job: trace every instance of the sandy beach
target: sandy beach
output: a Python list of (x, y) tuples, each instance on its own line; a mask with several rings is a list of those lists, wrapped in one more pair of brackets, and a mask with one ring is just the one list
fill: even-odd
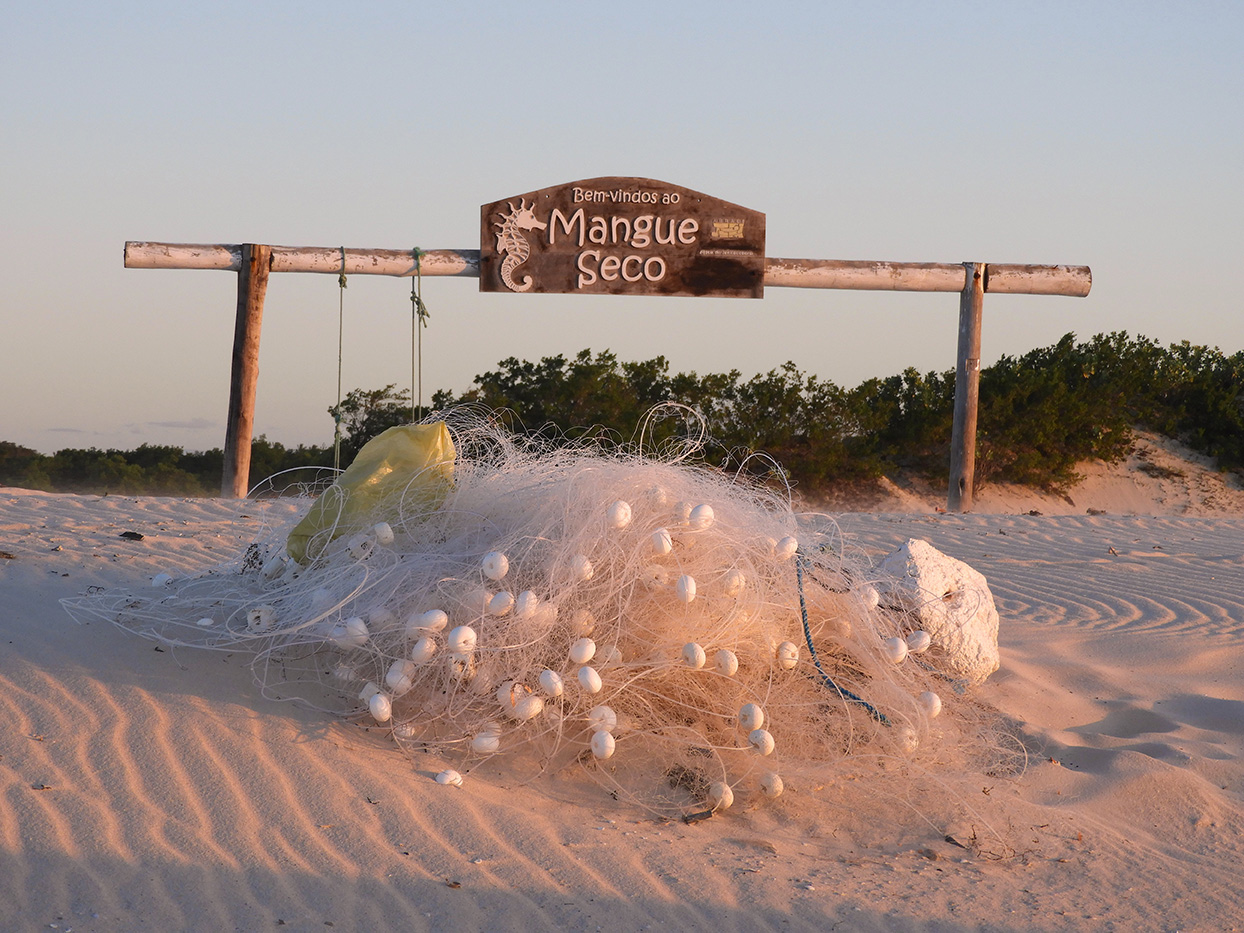
[(283, 502), (73, 496), (0, 488), (0, 926), (12, 930), (531, 930), (1226, 931), (1244, 923), (1244, 490), (1175, 446), (1149, 438), (1126, 463), (1085, 465), (1085, 480), (1063, 497), (987, 486), (968, 515), (938, 513), (936, 496), (905, 488), (835, 516), (850, 547), (874, 558), (918, 537), (984, 573), (999, 608), (1002, 667), (976, 693), (1003, 714), (1028, 756), (1026, 768), (948, 787), (971, 815), (943, 825), (888, 799), (850, 813), (835, 807), (835, 788), (796, 783), (777, 802), (737, 807), (695, 824), (661, 820), (610, 799), (597, 784), (569, 773), (521, 785), (496, 768), (471, 774), (460, 789), (435, 783), (440, 762), (407, 759), (383, 730), (262, 696), (244, 655), (166, 648), (102, 622), (75, 624), (59, 602), (99, 587), (149, 587), (153, 575), (201, 573), (237, 554), (265, 521), (288, 521), (294, 507)]

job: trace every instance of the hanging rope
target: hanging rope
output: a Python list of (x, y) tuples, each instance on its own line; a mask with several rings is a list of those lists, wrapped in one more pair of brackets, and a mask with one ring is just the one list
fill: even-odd
[(838, 694), (843, 699), (863, 706), (873, 718), (884, 725), (889, 726), (890, 722), (887, 717), (867, 701), (835, 683), (824, 671), (822, 667), (813, 644), (804, 594), (803, 571), (806, 559), (801, 550), (797, 550), (795, 557), (801, 618), (806, 642), (814, 665), (824, 685)]
[(340, 470), (340, 451), (342, 435), (341, 427), (342, 421), (342, 370), (343, 348), (344, 296), (344, 291), (347, 287), (346, 266), (346, 255), (344, 246), (341, 246), (341, 271), (338, 278), (339, 290), (339, 330), (337, 384), (337, 403), (333, 410), (335, 426), (334, 435), (334, 469)]
[(415, 275), (412, 279), (412, 289), (411, 293), (412, 313), (412, 422), (418, 422), (422, 415), (422, 329), (427, 327), (430, 315), (421, 297), (421, 258), (424, 252), (417, 247), (411, 250), (415, 264)]

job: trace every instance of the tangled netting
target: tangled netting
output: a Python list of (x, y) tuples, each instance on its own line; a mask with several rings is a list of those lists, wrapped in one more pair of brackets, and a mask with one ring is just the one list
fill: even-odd
[(229, 567), (195, 578), (168, 581), (149, 596), (111, 593), (70, 601), (71, 614), (101, 616), (168, 644), (254, 651), (256, 676), (269, 694), (298, 699), (386, 727), (403, 748), (436, 752), (452, 767), (441, 776), (448, 782), (493, 756), (503, 756), (511, 777), (580, 765), (616, 795), (662, 812), (689, 814), (728, 807), (737, 791), (756, 799), (779, 796), (790, 776), (846, 760), (899, 763), (926, 771), (966, 744), (982, 745), (979, 719), (936, 671), (936, 649), (907, 612), (879, 605), (867, 558), (852, 552), (827, 516), (795, 515), (787, 493), (695, 463), (696, 440), (682, 440), (651, 456), (595, 442), (558, 446), (517, 438), (478, 413), (458, 412), (449, 422), (457, 453), (452, 484), (439, 504), (399, 493), (381, 505), (363, 531), (329, 528), (320, 535), (316, 557), (301, 567), (284, 552), (288, 526), (272, 527)]

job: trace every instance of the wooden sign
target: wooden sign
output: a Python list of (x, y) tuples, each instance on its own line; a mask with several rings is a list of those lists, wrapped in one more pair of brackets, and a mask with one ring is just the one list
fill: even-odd
[(695, 191), (648, 178), (604, 177), (578, 181), (506, 198), (481, 207), (480, 291), (501, 292), (746, 297), (763, 298), (765, 255), (765, 215)]

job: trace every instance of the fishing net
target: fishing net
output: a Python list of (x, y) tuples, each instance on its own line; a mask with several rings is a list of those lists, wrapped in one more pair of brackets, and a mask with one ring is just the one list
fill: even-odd
[[(347, 508), (349, 492), (307, 489), (308, 507), (321, 515), (316, 529), (300, 523), (299, 562), (288, 556), (289, 523), (273, 523), (227, 567), (140, 593), (103, 593), (66, 602), (75, 618), (100, 617), (167, 644), (253, 652), (255, 674), (267, 695), (293, 699), (387, 729), (402, 748), (435, 753), (457, 774), (503, 760), (509, 775), (530, 777), (575, 766), (618, 797), (666, 814), (695, 814), (728, 807), (738, 793), (756, 802), (780, 796), (786, 786), (822, 784), (828, 774), (942, 774), (972, 768), (1013, 769), (1023, 750), (997, 735), (997, 719), (937, 671), (935, 647), (909, 612), (880, 603), (871, 560), (845, 540), (828, 516), (794, 513), (786, 487), (774, 487), (697, 462), (704, 439), (698, 422), (679, 409), (664, 409), (651, 417), (686, 418), (683, 429), (653, 452), (597, 441), (525, 439), (506, 430), (493, 414), (461, 409), (446, 416), (453, 465), (432, 461), (370, 498), (365, 522)], [(428, 470), (440, 477), (430, 496)]]

